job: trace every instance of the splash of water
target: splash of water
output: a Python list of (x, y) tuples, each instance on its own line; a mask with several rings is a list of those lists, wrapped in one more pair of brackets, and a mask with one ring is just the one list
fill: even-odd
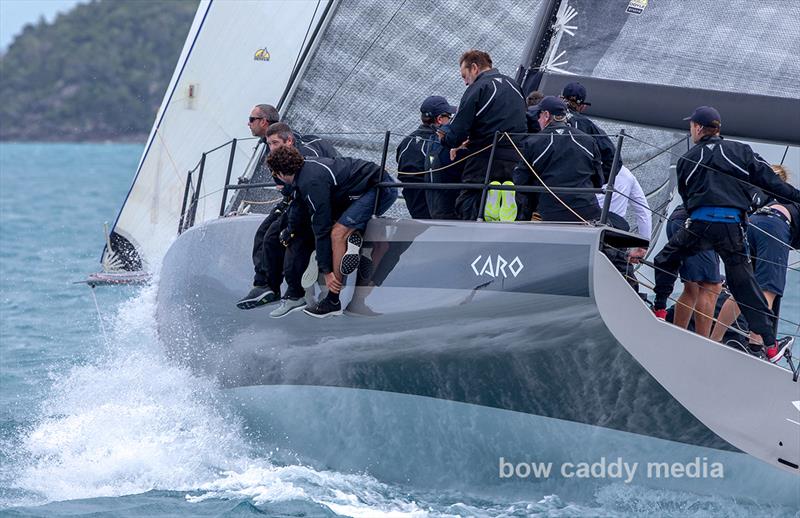
[(776, 516), (780, 509), (743, 506), (711, 497), (625, 486), (608, 486), (598, 491), (593, 502), (565, 504), (556, 494), (528, 501), (485, 500), (458, 494), (442, 495), (385, 484), (369, 476), (312, 469), (301, 465), (278, 466), (249, 447), (241, 420), (218, 399), (219, 391), (213, 380), (199, 376), (167, 359), (155, 329), (155, 287), (148, 287), (122, 305), (108, 323), (112, 340), (98, 358), (55, 375), (53, 384), (33, 425), (20, 438), (13, 485), (35, 498), (20, 502), (28, 505), (83, 498), (110, 497), (138, 494), (153, 490), (184, 491), (189, 504), (201, 506), (209, 500), (246, 500), (257, 506), (296, 501), (312, 502), (345, 516), (406, 518), (471, 516), (486, 517), (517, 516), (634, 516), (647, 511), (666, 516), (727, 516), (746, 513), (751, 516)]
[(236, 469), (248, 461), (248, 450), (239, 419), (217, 402), (214, 383), (170, 362), (159, 345), (155, 327), (155, 287), (148, 287), (137, 296), (121, 305), (111, 324), (111, 341), (101, 356), (55, 376), (54, 384), (42, 404), (39, 418), (21, 439), (16, 486), (49, 501), (140, 493), (153, 489), (190, 490), (215, 477), (223, 470)]

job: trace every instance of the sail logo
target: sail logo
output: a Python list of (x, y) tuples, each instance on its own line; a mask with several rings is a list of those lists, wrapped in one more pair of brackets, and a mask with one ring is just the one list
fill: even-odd
[(495, 278), (509, 278), (509, 275), (516, 278), (523, 269), (525, 267), (517, 255), (510, 263), (509, 261), (499, 254), (495, 256), (489, 255), (484, 258), (481, 254), (472, 261), (471, 267), (476, 276), (480, 277), (486, 275)]
[(648, 4), (648, 0), (630, 0), (630, 1), (626, 9), (626, 13), (638, 15), (641, 15)]
[(259, 61), (269, 61), (270, 59), (270, 54), (266, 47), (257, 50), (254, 55), (254, 60)]

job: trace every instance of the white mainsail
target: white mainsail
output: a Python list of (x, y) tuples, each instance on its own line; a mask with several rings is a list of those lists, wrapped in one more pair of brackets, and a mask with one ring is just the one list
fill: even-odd
[[(321, 21), (329, 0), (276, 0), (268, 2), (256, 0), (202, 0), (150, 134), (129, 193), (113, 228), (112, 243), (125, 243), (129, 253), (136, 257), (126, 260), (128, 270), (132, 262), (143, 269), (153, 269), (177, 233), (187, 172), (196, 166), (202, 153), (233, 139), (251, 138), (246, 119), (252, 106), (259, 103), (278, 104), (300, 55), (311, 43), (309, 36)], [(201, 222), (217, 216), (229, 157), (229, 148), (208, 154), (196, 212), (196, 221)], [(248, 140), (237, 145), (233, 171), (240, 173), (250, 157), (255, 140)]]

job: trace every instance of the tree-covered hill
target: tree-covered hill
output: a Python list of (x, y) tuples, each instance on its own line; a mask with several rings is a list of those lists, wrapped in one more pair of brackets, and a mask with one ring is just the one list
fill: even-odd
[(0, 140), (71, 140), (144, 139), (149, 131), (177, 61), (197, 7), (197, 0), (94, 0), (86, 4), (80, 4), (67, 13), (60, 15), (51, 24), (41, 20), (37, 25), (28, 25), (0, 58)]

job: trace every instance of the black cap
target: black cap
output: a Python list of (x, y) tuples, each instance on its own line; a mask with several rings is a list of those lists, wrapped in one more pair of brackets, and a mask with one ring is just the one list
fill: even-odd
[(581, 84), (577, 82), (573, 82), (566, 84), (562, 91), (562, 97), (567, 98), (571, 98), (575, 100), (579, 104), (590, 106), (592, 104), (585, 101), (587, 94), (586, 88)]
[(719, 113), (715, 108), (708, 106), (701, 106), (696, 108), (690, 116), (683, 119), (684, 120), (688, 120), (696, 123), (702, 126), (706, 127), (721, 128), (721, 117)]
[(420, 108), (421, 114), (431, 117), (436, 117), (443, 114), (456, 114), (457, 108), (449, 104), (445, 98), (441, 96), (428, 96), (423, 102)]
[(567, 107), (563, 101), (557, 97), (553, 96), (546, 96), (536, 105), (528, 109), (530, 110), (546, 111), (555, 116), (562, 116), (567, 114)]

